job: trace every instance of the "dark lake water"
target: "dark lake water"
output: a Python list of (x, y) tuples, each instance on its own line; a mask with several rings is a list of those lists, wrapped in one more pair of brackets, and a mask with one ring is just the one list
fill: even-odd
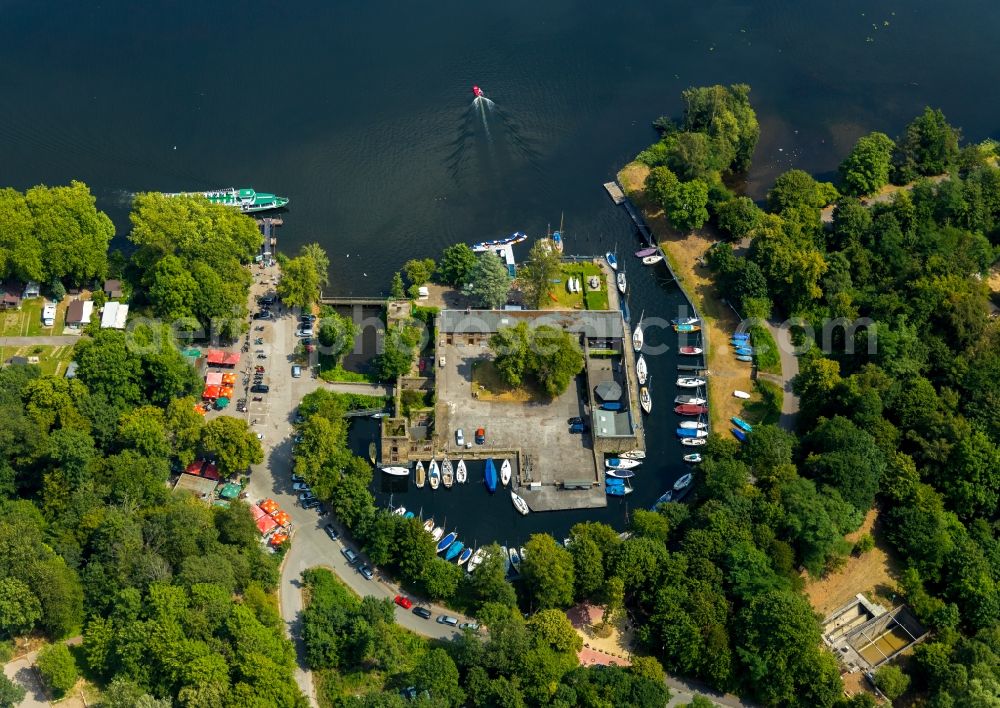
[[(450, 243), (497, 237), (519, 229), (536, 237), (564, 216), (570, 254), (634, 251), (635, 235), (624, 213), (609, 202), (600, 185), (654, 137), (649, 124), (657, 115), (680, 113), (680, 91), (693, 84), (749, 82), (763, 132), (746, 188), (759, 197), (778, 173), (794, 166), (819, 174), (830, 174), (858, 136), (875, 128), (895, 136), (926, 103), (940, 107), (972, 140), (998, 136), (997, 58), (992, 37), (1000, 23), (1000, 3), (983, 0), (908, 0), (904, 2), (736, 0), (700, 3), (641, 0), (625, 3), (508, 0), (500, 3), (327, 2), (212, 4), (0, 0), (0, 184), (20, 187), (86, 181), (124, 234), (130, 195), (137, 191), (249, 186), (291, 197), (279, 247), (292, 252), (299, 244), (317, 240), (331, 253), (331, 292), (368, 296), (385, 290), (392, 273), (410, 257), (437, 256)], [(556, 534), (582, 515), (570, 513), (514, 520), (511, 505), (499, 495), (487, 506), (458, 503), (448, 522), (484, 542), (486, 530), (511, 520), (510, 542), (522, 540), (529, 527), (546, 527)], [(651, 274), (633, 278), (632, 310), (673, 310), (678, 294)], [(650, 502), (673, 477), (679, 446), (671, 442), (663, 452), (663, 479), (632, 495), (632, 507)], [(663, 413), (674, 362), (667, 356), (652, 364), (658, 412)], [(480, 84), (497, 105), (485, 118), (471, 107), (471, 85)], [(624, 509), (611, 505), (604, 518), (620, 522)], [(672, 428), (671, 414), (653, 420)], [(451, 496), (473, 495), (473, 485)]]

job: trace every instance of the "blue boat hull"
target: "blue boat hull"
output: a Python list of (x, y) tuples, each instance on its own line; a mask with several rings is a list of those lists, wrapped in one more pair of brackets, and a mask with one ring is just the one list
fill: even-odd
[(677, 436), (681, 438), (694, 438), (699, 437), (698, 434), (699, 431), (694, 429), (678, 428), (676, 431)]
[(448, 549), (445, 556), (445, 560), (451, 561), (458, 556), (464, 549), (464, 544), (459, 541), (455, 541)]
[(750, 340), (750, 333), (735, 333), (730, 337), (734, 340)]
[(485, 483), (487, 488), (490, 493), (494, 493), (496, 491), (498, 479), (496, 468), (492, 459), (487, 459), (485, 474)]
[(746, 435), (743, 431), (736, 428), (732, 428), (731, 431), (736, 438), (741, 442), (746, 442)]
[(454, 531), (445, 536), (437, 545), (436, 551), (440, 553), (447, 549), (457, 540), (457, 535)]
[(601, 404), (600, 409), (607, 411), (620, 411), (622, 407), (622, 404), (617, 402), (609, 402)]

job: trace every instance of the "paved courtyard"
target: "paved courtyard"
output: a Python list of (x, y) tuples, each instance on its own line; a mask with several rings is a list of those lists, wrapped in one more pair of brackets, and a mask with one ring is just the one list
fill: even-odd
[[(580, 384), (570, 386), (564, 394), (549, 402), (520, 403), (487, 401), (473, 398), (472, 362), (487, 360), (492, 357), (486, 345), (444, 344), (438, 343), (438, 356), (445, 356), (445, 366), (437, 370), (438, 401), (436, 427), (439, 444), (455, 451), (455, 430), (461, 427), (470, 442), (477, 427), (486, 429), (486, 446), (473, 446), (473, 451), (482, 452), (520, 450), (524, 470), (515, 470), (518, 493), (525, 497), (533, 511), (602, 506), (607, 505), (603, 488), (569, 492), (559, 488), (565, 480), (583, 480), (597, 482), (594, 456), (589, 435), (575, 435), (568, 432), (567, 419), (584, 414)], [(530, 483), (541, 483), (542, 490), (527, 488)]]

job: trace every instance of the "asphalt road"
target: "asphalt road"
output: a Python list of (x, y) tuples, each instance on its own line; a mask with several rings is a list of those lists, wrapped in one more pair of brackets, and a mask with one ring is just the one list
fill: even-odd
[[(263, 435), (264, 463), (253, 467), (248, 492), (250, 499), (255, 502), (267, 497), (274, 499), (291, 517), (293, 532), (291, 546), (283, 564), (280, 586), (280, 610), (290, 636), (295, 643), (298, 660), (296, 679), (302, 690), (316, 706), (312, 674), (305, 666), (300, 617), (302, 607), (301, 572), (310, 567), (322, 566), (333, 570), (345, 584), (361, 596), (393, 597), (400, 592), (398, 587), (377, 576), (374, 580), (367, 580), (354, 568), (349, 566), (341, 551), (345, 544), (358, 548), (348, 540), (332, 541), (322, 528), (328, 523), (334, 523), (340, 533), (344, 530), (329, 516), (321, 517), (316, 511), (301, 508), (291, 483), (293, 422), (298, 404), (305, 395), (319, 387), (344, 390), (340, 384), (328, 384), (312, 377), (305, 367), (301, 378), (291, 377), (292, 355), (296, 342), (297, 314), (283, 311), (275, 321), (254, 321), (250, 336), (264, 338), (264, 344), (251, 347), (251, 363), (265, 365), (265, 382), (270, 388), (269, 393), (261, 395), (262, 401), (248, 401), (247, 420), (254, 421), (252, 428)], [(402, 626), (426, 637), (446, 639), (456, 636), (459, 631), (435, 621), (438, 615), (451, 614), (463, 622), (467, 619), (449, 610), (411, 597), (415, 603), (426, 606), (433, 612), (434, 618), (425, 620), (401, 608), (396, 607), (396, 620)], [(372, 393), (374, 388), (366, 384), (353, 386), (352, 392)], [(252, 298), (264, 293), (269, 286), (257, 283), (252, 290)], [(256, 349), (263, 349), (266, 359), (256, 359)], [(251, 311), (256, 309), (255, 300), (251, 301)], [(264, 331), (253, 331), (263, 325)]]

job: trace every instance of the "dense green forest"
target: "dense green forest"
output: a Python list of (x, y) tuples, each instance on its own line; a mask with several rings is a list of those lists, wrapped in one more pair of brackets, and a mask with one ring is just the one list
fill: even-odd
[[(804, 351), (794, 388), (802, 401), (796, 436), (771, 427), (756, 428), (745, 446), (713, 436), (706, 450), (705, 481), (694, 504), (661, 507), (660, 536), (647, 550), (648, 580), (633, 572), (625, 577), (629, 603), (644, 616), (645, 641), (671, 671), (700, 677), (718, 687), (739, 688), (767, 704), (834, 705), (840, 690), (834, 658), (819, 647), (819, 627), (801, 591), (800, 566), (814, 576), (837, 571), (852, 548), (843, 539), (874, 505), (880, 510), (879, 530), (906, 566), (900, 582), (909, 606), (935, 635), (916, 649), (909, 665), (914, 691), (935, 706), (991, 706), (1000, 692), (1000, 552), (998, 506), (1000, 490), (1000, 322), (989, 317), (989, 292), (982, 279), (1000, 251), (1000, 177), (993, 144), (960, 146), (960, 134), (938, 110), (925, 109), (895, 142), (881, 132), (862, 137), (841, 166), (840, 184), (821, 183), (797, 169), (778, 177), (763, 207), (730, 193), (716, 176), (746, 167), (713, 142), (748, 96), (741, 86), (686, 91), (683, 129), (660, 119), (661, 140), (638, 157), (652, 168), (645, 189), (664, 209), (672, 225), (683, 230), (709, 223), (724, 237), (708, 256), (725, 295), (749, 317), (801, 317), (793, 334)], [(704, 194), (705, 213), (693, 220), (676, 206), (682, 192)], [(704, 97), (713, 99), (720, 128), (698, 127)], [(859, 200), (892, 182), (908, 186), (867, 205)], [(749, 245), (745, 256), (737, 255), (725, 239)], [(821, 218), (826, 206), (833, 206), (832, 222)]]

